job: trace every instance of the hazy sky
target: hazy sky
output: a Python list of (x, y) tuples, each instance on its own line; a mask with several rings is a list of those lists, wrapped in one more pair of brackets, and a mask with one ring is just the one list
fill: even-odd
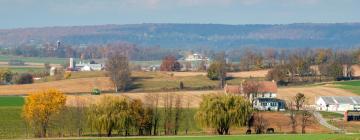
[(350, 22), (360, 22), (360, 0), (0, 0), (0, 28), (38, 27), (49, 26), (89, 25), (110, 24), (127, 24), (150, 23), (208, 23), (231, 24), (269, 24), (302, 23), (306, 22), (321, 23)]

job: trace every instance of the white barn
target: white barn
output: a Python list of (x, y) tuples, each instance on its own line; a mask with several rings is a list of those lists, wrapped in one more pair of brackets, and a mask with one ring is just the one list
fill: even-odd
[(344, 96), (321, 96), (316, 99), (316, 106), (317, 110), (328, 111), (339, 111), (343, 112), (349, 110), (360, 110), (360, 96), (348, 96), (350, 97)]

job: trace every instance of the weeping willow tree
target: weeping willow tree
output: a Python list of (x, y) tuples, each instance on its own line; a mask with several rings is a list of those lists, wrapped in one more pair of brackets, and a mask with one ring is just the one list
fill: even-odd
[(126, 99), (117, 97), (104, 96), (99, 102), (91, 106), (89, 110), (89, 114), (88, 116), (89, 122), (91, 127), (96, 129), (98, 131), (99, 137), (104, 129), (105, 131), (107, 136), (111, 136), (113, 131), (116, 130), (120, 131), (120, 130), (124, 129), (129, 126), (129, 123), (131, 123), (131, 114), (130, 110), (129, 103)]
[(228, 135), (230, 127), (234, 127), (234, 126), (238, 127), (245, 126), (248, 120), (251, 116), (253, 111), (251, 104), (249, 101), (240, 96), (228, 95), (207, 95), (203, 96), (203, 100), (200, 105), (198, 112), (195, 115), (195, 119), (199, 124), (200, 126), (205, 127), (214, 128), (219, 135)]

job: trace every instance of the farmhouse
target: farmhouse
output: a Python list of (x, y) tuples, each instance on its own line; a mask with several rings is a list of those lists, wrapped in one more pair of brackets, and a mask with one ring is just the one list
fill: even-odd
[[(281, 111), (285, 109), (285, 105), (284, 101), (281, 100), (276, 98), (277, 92), (277, 86), (275, 82), (263, 81), (258, 81), (260, 82), (255, 82), (254, 85), (256, 85), (256, 91), (258, 92), (250, 93), (250, 95), (249, 100), (253, 102), (254, 108), (258, 109), (259, 110), (266, 110)], [(244, 93), (244, 84), (239, 84), (241, 85), (226, 85), (224, 88), (225, 93), (228, 94), (233, 94), (237, 95), (246, 96)]]
[(318, 110), (329, 111), (340, 111), (342, 112), (350, 110), (360, 110), (360, 97), (358, 96), (347, 97), (345, 96), (321, 96), (316, 99), (316, 107)]

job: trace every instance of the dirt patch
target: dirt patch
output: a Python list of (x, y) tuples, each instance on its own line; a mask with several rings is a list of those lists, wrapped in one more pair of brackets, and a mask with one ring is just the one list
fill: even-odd
[[(275, 130), (275, 132), (279, 132), (290, 133), (292, 129), (290, 124), (290, 120), (288, 114), (285, 112), (262, 112), (263, 117), (267, 120), (268, 124), (268, 127), (274, 128)], [(330, 132), (328, 129), (322, 126), (313, 118), (312, 119), (312, 124), (306, 127), (306, 133), (326, 133)], [(298, 133), (301, 133), (301, 119), (299, 115), (297, 118), (297, 122), (299, 123), (296, 129)]]

